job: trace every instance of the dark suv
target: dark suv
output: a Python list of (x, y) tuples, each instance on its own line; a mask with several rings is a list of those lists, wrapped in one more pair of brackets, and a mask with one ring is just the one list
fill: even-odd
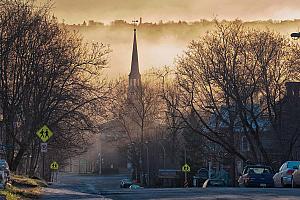
[(273, 178), (274, 173), (271, 167), (270, 166), (260, 165), (249, 165), (245, 167), (242, 174), (241, 173), (238, 181), (239, 185), (239, 186), (252, 187), (274, 187), (274, 183)]

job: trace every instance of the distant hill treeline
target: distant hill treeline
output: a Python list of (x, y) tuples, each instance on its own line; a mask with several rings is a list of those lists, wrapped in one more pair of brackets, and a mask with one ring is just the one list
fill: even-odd
[[(137, 26), (138, 30), (142, 33), (145, 39), (149, 39), (154, 40), (163, 37), (172, 37), (186, 42), (190, 40), (198, 37), (208, 31), (212, 30), (216, 24), (216, 20), (208, 20), (204, 19), (197, 21), (190, 22), (182, 21), (169, 21), (163, 22), (162, 20), (156, 23), (148, 22), (142, 22), (140, 18), (138, 25)], [(86, 31), (91, 31), (98, 30), (107, 32), (112, 32), (117, 31), (121, 33), (126, 32), (133, 28), (133, 24), (128, 22), (124, 20), (116, 20), (107, 25), (101, 22), (97, 22), (93, 20), (88, 20), (90, 21), (85, 21), (81, 24), (66, 25), (72, 30), (77, 30), (82, 33)], [(276, 20), (259, 21), (255, 21), (243, 22), (246, 26), (251, 28), (268, 29), (273, 30), (280, 33), (288, 36), (292, 32), (299, 31), (300, 25), (300, 19), (295, 19), (293, 20), (284, 20), (280, 21)], [(226, 23), (230, 21), (223, 20), (217, 22), (221, 23)]]
[[(141, 70), (146, 69), (150, 67), (154, 67), (166, 65), (171, 65), (175, 57), (181, 54), (186, 48), (190, 41), (196, 40), (207, 32), (216, 28), (216, 20), (207, 20), (203, 19), (198, 21), (191, 22), (181, 21), (160, 21), (156, 23), (144, 22), (140, 19), (137, 25), (138, 33), (138, 45), (141, 64)], [(113, 21), (109, 24), (106, 24), (92, 20), (75, 25), (65, 25), (68, 29), (79, 32), (87, 42), (99, 42), (110, 45), (113, 51), (111, 55), (111, 63), (110, 61), (111, 70), (110, 74), (128, 73), (130, 63), (132, 43), (132, 38), (133, 24), (124, 20), (117, 20)], [(243, 22), (246, 27), (260, 29), (267, 29), (278, 32), (289, 38), (291, 33), (294, 32), (299, 31), (300, 25), (300, 19), (294, 19), (296, 20), (275, 21), (277, 20), (257, 21)], [(224, 20), (222, 21), (218, 21), (218, 23), (228, 23), (229, 21)]]

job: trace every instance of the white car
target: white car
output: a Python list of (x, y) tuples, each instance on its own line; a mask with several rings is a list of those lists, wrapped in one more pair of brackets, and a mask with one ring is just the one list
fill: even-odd
[(294, 172), (294, 171), (298, 169), (300, 164), (300, 161), (285, 161), (287, 162), (283, 163), (278, 172), (273, 176), (274, 184), (275, 187), (282, 187), (291, 186), (292, 184), (292, 175)]
[(9, 166), (6, 160), (2, 159), (0, 159), (0, 171), (4, 171), (4, 176), (6, 180), (6, 181), (10, 181), (10, 171)]

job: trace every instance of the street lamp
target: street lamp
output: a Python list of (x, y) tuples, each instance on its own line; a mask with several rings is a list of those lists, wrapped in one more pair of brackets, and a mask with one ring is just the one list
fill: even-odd
[(102, 175), (102, 137), (103, 139), (102, 134), (100, 134), (99, 138), (99, 142), (97, 144), (98, 160), (99, 162), (99, 175)]
[(102, 175), (102, 157), (101, 153), (102, 152), (98, 153), (99, 167), (99, 175)]
[(143, 146), (144, 144), (146, 148), (147, 158), (147, 170), (148, 172), (147, 181), (148, 186), (150, 182), (149, 183), (150, 179), (150, 173), (149, 158), (149, 149), (147, 145), (148, 143), (148, 141), (146, 141), (145, 144), (143, 142)]
[[(135, 172), (135, 179), (137, 182), (138, 178), (138, 166), (135, 162), (134, 160), (133, 164), (134, 162)], [(132, 151), (132, 153), (133, 151), (136, 156), (135, 146), (134, 148), (135, 143), (133, 142), (131, 142)], [(139, 158), (141, 159), (141, 157)], [(139, 161), (141, 162), (141, 160)]]
[(143, 184), (143, 179), (144, 175), (143, 171), (142, 158), (142, 153), (143, 145), (144, 144), (140, 145), (139, 156), (139, 160), (140, 174), (140, 183)]
[(157, 142), (159, 143), (159, 146), (160, 144), (163, 150), (163, 164), (165, 170), (165, 157), (166, 153), (165, 148), (161, 142), (162, 141)]

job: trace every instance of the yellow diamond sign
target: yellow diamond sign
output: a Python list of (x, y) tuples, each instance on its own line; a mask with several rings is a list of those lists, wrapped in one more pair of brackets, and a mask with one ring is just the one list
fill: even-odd
[(190, 166), (187, 164), (186, 164), (182, 166), (182, 171), (185, 172), (190, 172)]
[(54, 170), (58, 170), (59, 166), (57, 162), (55, 161), (50, 164), (50, 169)]
[(38, 130), (36, 134), (37, 134), (37, 135), (44, 143), (48, 141), (53, 135), (53, 132), (45, 125), (40, 129)]

